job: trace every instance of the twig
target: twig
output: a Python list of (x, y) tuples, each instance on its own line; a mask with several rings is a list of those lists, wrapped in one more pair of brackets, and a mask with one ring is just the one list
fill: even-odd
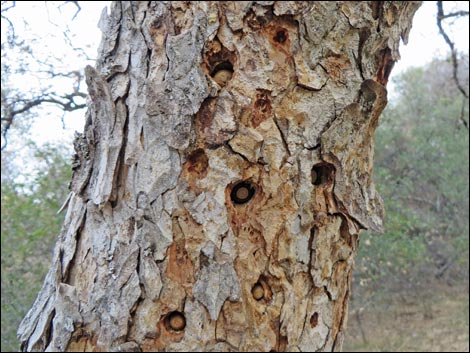
[(462, 123), (467, 130), (469, 130), (469, 126), (468, 123), (465, 119), (465, 110), (467, 98), (464, 97), (463, 99), (462, 106), (461, 110), (460, 117), (459, 117)]
[(363, 342), (364, 345), (367, 345), (368, 343), (362, 323), (362, 321), (360, 317), (361, 315), (361, 310), (357, 310), (355, 315), (356, 319)]
[(450, 13), (442, 16), (441, 19), (447, 19), (445, 18), (455, 17), (468, 16), (469, 14), (469, 12), (467, 11), (458, 11), (456, 12)]
[[(453, 17), (449, 15), (457, 16), (457, 12), (455, 13), (445, 15), (443, 8), (443, 1), (437, 1), (437, 23), (439, 30), (440, 34), (441, 34), (448, 45), (451, 51), (451, 55), (453, 67), (453, 78), (459, 90), (465, 98), (468, 98), (468, 93), (464, 89), (461, 84), (458, 78), (458, 65), (457, 54), (454, 43), (450, 39), (446, 32), (444, 30), (442, 24), (442, 20), (446, 18)], [(469, 14), (465, 11), (462, 11), (462, 15)]]

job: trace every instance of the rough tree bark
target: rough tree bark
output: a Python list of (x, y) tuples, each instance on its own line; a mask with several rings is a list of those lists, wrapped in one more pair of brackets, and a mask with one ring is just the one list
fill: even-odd
[(75, 140), (76, 155), (70, 197), (64, 225), (56, 246), (52, 267), (34, 305), (19, 327), (22, 350), (77, 351), (324, 351), (341, 350), (346, 321), (351, 274), (360, 229), (380, 229), (384, 210), (371, 179), (373, 159), (373, 133), (386, 102), (386, 81), (397, 57), (400, 38), (406, 39), (418, 2), (317, 2), (231, 1), (225, 2), (113, 2), (110, 14), (103, 13), (100, 23), (103, 34), (97, 65), (86, 69), (89, 96), (86, 128)]

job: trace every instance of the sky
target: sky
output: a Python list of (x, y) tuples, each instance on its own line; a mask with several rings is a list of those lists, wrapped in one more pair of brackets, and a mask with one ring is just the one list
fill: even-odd
[[(410, 67), (415, 67), (424, 65), (436, 57), (445, 58), (449, 50), (444, 40), (438, 31), (436, 20), (436, 15), (437, 9), (435, 1), (424, 1), (422, 6), (418, 10), (414, 18), (408, 44), (406, 45), (401, 44), (400, 49), (401, 59), (396, 63), (392, 73), (392, 77), (397, 75)], [(460, 52), (468, 52), (469, 48), (469, 19), (468, 16), (459, 20), (452, 26), (445, 26), (446, 30)], [(454, 11), (452, 6), (448, 4), (458, 3), (458, 9), (468, 11), (469, 7), (469, 1), (463, 1), (455, 2), (449, 1), (444, 1), (444, 9), (445, 13)], [(451, 23), (450, 19), (443, 22), (446, 23)]]
[[(95, 59), (102, 32), (96, 27), (102, 11), (109, 2), (105, 1), (80, 1), (81, 10), (72, 21), (77, 8), (71, 3), (58, 7), (55, 2), (17, 2), (15, 11), (11, 11), (11, 20), (19, 24), (23, 23), (23, 17), (30, 27), (22, 31), (20, 24), (17, 28), (25, 37), (32, 36), (41, 37), (40, 45), (42, 49), (35, 52), (38, 58), (54, 52), (61, 59), (63, 67), (83, 67), (88, 64), (93, 65), (93, 60), (86, 60), (80, 57), (64, 43), (63, 29), (68, 28), (75, 46), (84, 47), (90, 59)], [(408, 45), (400, 47), (401, 58), (393, 69), (388, 89), (393, 94), (393, 78), (408, 68), (424, 65), (436, 57), (445, 58), (448, 52), (448, 48), (443, 39), (439, 34), (436, 22), (436, 1), (425, 1), (415, 16)], [(41, 144), (52, 141), (60, 141), (71, 146), (74, 131), (82, 132), (84, 124), (84, 111), (80, 111), (69, 113), (61, 120), (62, 112), (57, 109), (42, 109), (40, 118), (34, 121), (31, 130), (31, 137), (36, 143)], [(446, 28), (459, 51), (468, 52), (469, 40), (468, 16), (463, 19), (457, 21)], [(453, 10), (449, 4), (458, 4), (458, 8), (468, 10), (468, 1), (443, 2), (446, 13)], [(32, 86), (40, 83), (33, 79), (23, 83)], [(5, 32), (2, 30), (2, 41)]]
[[(111, 1), (80, 1), (81, 10), (76, 15), (77, 9), (71, 2), (60, 7), (64, 2), (25, 1), (16, 3), (16, 7), (7, 13), (10, 19), (15, 25), (15, 30), (19, 36), (31, 42), (34, 47), (34, 59), (46, 61), (51, 53), (59, 60), (54, 60), (54, 65), (58, 65), (57, 71), (71, 69), (83, 68), (87, 65), (94, 65), (94, 61), (101, 38), (101, 32), (97, 26), (102, 11)], [(73, 137), (74, 131), (82, 131), (84, 126), (84, 110), (67, 113), (64, 117), (62, 111), (56, 108), (47, 107), (42, 109), (40, 119), (35, 119), (31, 128), (31, 139), (40, 144), (52, 141), (59, 141), (71, 144)], [(45, 82), (40, 82), (33, 75), (26, 79), (22, 78), (23, 89), (27, 91), (32, 87), (37, 87)], [(90, 60), (80, 55), (65, 41), (63, 31), (69, 29), (69, 37), (75, 47), (83, 48)], [(57, 86), (64, 85), (63, 90), (70, 91), (70, 84), (67, 78), (67, 84), (59, 82)], [(34, 38), (41, 38), (38, 42), (34, 44)], [(2, 30), (2, 42), (6, 32)]]

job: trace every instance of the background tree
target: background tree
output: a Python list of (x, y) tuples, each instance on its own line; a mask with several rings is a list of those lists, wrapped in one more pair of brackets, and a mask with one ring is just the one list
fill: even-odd
[[(35, 164), (35, 175), (24, 175), (25, 171), (12, 164), (12, 157), (8, 151), (2, 151), (1, 212), (1, 247), (2, 251), (1, 262), (1, 325), (2, 329), (1, 340), (2, 351), (18, 351), (19, 346), (16, 336), (16, 331), (21, 319), (25, 314), (40, 289), (45, 274), (50, 266), (53, 245), (63, 220), (63, 214), (55, 214), (68, 194), (67, 183), (71, 176), (70, 163), (65, 147), (49, 145), (42, 147), (32, 147), (37, 152), (29, 159), (29, 163)], [(19, 179), (20, 172), (23, 180)]]
[[(391, 351), (414, 350), (468, 351), (468, 269), (465, 254), (469, 242), (465, 232), (454, 235), (452, 230), (433, 238), (442, 238), (437, 249), (441, 252), (445, 249), (444, 259), (451, 258), (439, 280), (433, 278), (437, 269), (428, 259), (435, 258), (426, 249), (430, 225), (417, 223), (429, 212), (427, 219), (440, 220), (425, 203), (408, 205), (408, 198), (399, 197), (400, 186), (395, 184), (396, 170), (391, 170), (388, 177), (382, 178), (381, 168), (391, 169), (386, 163), (380, 163), (375, 169), (381, 193), (385, 196), (387, 215), (385, 235), (366, 233), (361, 236), (361, 247), (358, 255), (360, 263), (356, 266), (352, 305), (353, 322), (349, 329), (346, 351), (385, 350)], [(2, 260), (2, 293), (11, 293), (2, 297), (2, 351), (16, 351), (18, 345), (13, 331), (30, 306), (51, 259), (51, 250), (46, 244), (52, 244), (58, 228), (49, 227), (49, 231), (36, 231), (24, 232), (18, 241), (15, 225), (27, 223), (21, 212), (13, 212), (18, 200), (28, 198), (41, 179), (34, 169), (40, 159), (33, 156), (38, 148), (44, 150), (38, 143), (18, 143), (18, 137), (27, 141), (30, 131), (36, 131), (45, 114), (52, 116), (42, 125), (53, 123), (53, 115), (61, 116), (60, 109), (38, 108), (33, 114), (18, 116), (10, 134), (8, 147), (2, 150), (2, 183), (15, 182), (16, 197), (1, 201), (11, 217), (2, 217), (2, 243), (9, 242), (2, 249), (2, 259), (28, 259), (24, 252), (34, 250), (35, 262), (43, 265), (34, 267), (35, 271), (29, 271), (29, 267), (11, 266)], [(44, 196), (57, 197), (55, 202), (40, 203), (40, 212), (31, 213), (31, 222), (49, 225), (61, 203), (69, 177), (65, 176), (62, 182), (55, 181), (43, 190)], [(405, 129), (389, 125), (387, 119), (381, 118), (382, 123), (377, 136), (377, 153), (381, 156), (383, 148), (389, 148), (390, 137), (387, 131), (396, 133), (392, 146), (400, 147), (413, 160), (416, 147), (411, 148), (406, 144), (415, 144)], [(42, 3), (35, 11), (35, 16), (58, 24), (55, 5), (64, 20), (72, 20), (78, 9), (73, 5), (65, 5), (61, 2), (48, 2), (46, 6)], [(454, 7), (454, 2), (446, 2), (444, 6), (444, 27), (451, 40), (456, 41), (460, 35), (452, 31), (459, 24), (454, 21), (468, 10)], [(9, 2), (2, 2), (2, 29), (8, 27), (3, 18), (5, 13), (15, 25), (19, 37), (24, 33), (21, 20), (32, 8), (23, 9), (21, 2), (10, 11), (4, 12), (4, 6), (9, 7)], [(99, 13), (104, 4), (93, 10), (86, 5), (69, 24), (72, 33), (77, 25), (83, 38), (85, 29), (95, 26), (97, 19), (84, 26), (81, 21), (82, 16), (93, 17), (93, 12)], [(37, 38), (32, 45), (32, 51), (38, 53), (36, 47), (47, 46), (47, 41), (42, 40), (43, 24), (26, 18), (27, 23)], [(452, 77), (452, 70), (438, 70), (445, 66), (445, 62), (440, 62), (424, 75), (414, 75), (415, 82), (432, 77)], [(33, 72), (28, 72), (28, 65), (24, 65), (25, 73), (7, 81), (2, 72), (2, 91), (6, 83), (37, 82)], [(412, 31), (411, 47), (418, 36), (425, 36), (422, 29), (423, 21), (418, 20)], [(452, 165), (453, 160), (465, 155), (453, 156), (437, 163), (444, 169), (457, 170)], [(362, 345), (357, 319), (359, 310), (368, 345)], [(428, 9), (437, 6), (425, 4), (416, 17), (433, 19)], [(411, 80), (408, 95), (419, 95), (424, 85), (416, 84), (417, 91), (413, 91)], [(462, 178), (462, 185), (468, 184), (468, 171), (463, 170), (456, 175)], [(423, 117), (413, 134), (419, 134), (418, 127), (426, 127), (431, 121)], [(420, 157), (433, 163), (434, 159), (427, 156), (433, 149), (426, 148)], [(34, 236), (34, 243), (44, 246), (15, 246), (17, 242), (25, 244)], [(420, 190), (420, 177), (407, 182), (415, 184), (410, 190)], [(428, 111), (438, 100), (427, 100), (422, 112)], [(75, 113), (73, 118), (64, 116), (64, 123), (69, 126), (69, 121), (79, 118)], [(62, 46), (52, 45), (56, 58)], [(42, 7), (48, 7), (48, 15), (40, 15)], [(434, 36), (435, 31), (426, 28), (426, 36)], [(36, 57), (24, 56), (26, 63), (34, 61)], [(446, 131), (447, 120), (432, 120), (441, 123)], [(30, 90), (30, 86), (20, 85), (17, 89)], [(414, 104), (412, 99), (403, 99), (402, 103)], [(429, 141), (441, 134), (431, 134)], [(432, 56), (422, 55), (423, 62)], [(61, 149), (63, 157), (70, 152)], [(459, 243), (451, 241), (454, 236), (459, 239)], [(54, 35), (62, 30), (54, 27)], [(457, 41), (457, 49), (465, 47)], [(417, 171), (417, 175), (433, 176)], [(444, 327), (453, 327), (453, 331), (446, 331)], [(49, 176), (55, 178), (61, 175), (54, 173)], [(432, 85), (432, 89), (440, 90), (439, 86)], [(454, 137), (458, 143), (460, 139), (458, 134)], [(6, 32), (2, 30), (2, 43)], [(447, 82), (442, 82), (442, 87), (447, 87)], [(87, 41), (96, 36), (88, 35)], [(39, 116), (33, 120), (27, 116)], [(22, 42), (30, 40), (23, 36)], [(463, 215), (463, 224), (468, 223)], [(75, 36), (74, 43), (80, 45)], [(459, 183), (448, 183), (455, 187)], [(404, 57), (413, 55), (405, 52)], [(451, 115), (450, 120), (459, 118)], [(14, 17), (14, 12), (22, 15)], [(443, 282), (452, 286), (442, 286)], [(456, 53), (459, 62), (461, 57)], [(406, 138), (395, 138), (402, 135)]]
[[(1, 60), (2, 85), (1, 90), (1, 117), (2, 151), (6, 148), (8, 140), (8, 132), (15, 123), (17, 128), (30, 126), (34, 119), (41, 120), (41, 116), (46, 114), (52, 110), (58, 110), (63, 119), (67, 113), (85, 108), (86, 88), (83, 81), (84, 77), (83, 67), (95, 60), (95, 56), (90, 57), (90, 48), (80, 42), (77, 38), (73, 20), (80, 15), (78, 2), (70, 1), (45, 3), (42, 7), (36, 4), (18, 4), (14, 1), (2, 1), (1, 14), (2, 27)], [(39, 26), (30, 25), (21, 15), (21, 10), (17, 11), (17, 5), (21, 8), (35, 6), (38, 10), (38, 16), (45, 16)], [(48, 42), (39, 36), (48, 28), (54, 28), (54, 34), (49, 34)]]
[[(399, 253), (402, 245), (410, 251), (417, 251), (416, 261), (421, 261), (421, 266), (405, 257), (403, 263), (391, 267), (398, 272), (405, 270), (411, 273), (416, 270), (416, 281), (423, 282), (418, 278), (424, 269), (438, 277), (444, 276), (454, 265), (468, 257), (468, 221), (469, 216), (468, 197), (468, 169), (469, 165), (468, 144), (468, 131), (460, 116), (468, 121), (468, 103), (462, 108), (458, 89), (455, 84), (447, 79), (454, 69), (452, 63), (436, 59), (426, 67), (408, 70), (397, 79), (397, 85), (400, 95), (390, 106), (383, 118), (381, 127), (377, 131), (377, 136), (382, 142), (376, 153), (377, 172), (377, 183), (387, 187), (382, 190), (386, 201), (389, 218), (390, 241), (396, 241), (395, 237), (407, 239), (408, 245), (402, 244), (396, 248)], [(460, 77), (463, 85), (468, 86), (468, 57), (464, 57), (461, 66)], [(380, 251), (376, 248), (378, 254), (395, 248), (389, 245)], [(450, 276), (454, 278), (464, 278), (468, 271), (464, 271), (460, 276)], [(457, 266), (456, 271), (462, 271), (465, 267)]]
[[(391, 101), (384, 113), (377, 131), (375, 178), (385, 202), (387, 214), (383, 236), (369, 231), (361, 235), (361, 245), (354, 274), (354, 286), (352, 304), (352, 342), (347, 349), (367, 350), (382, 349), (390, 351), (422, 350), (453, 351), (465, 350), (468, 346), (469, 206), (469, 137), (465, 122), (469, 119), (468, 99), (462, 109), (461, 93), (451, 77), (454, 65), (447, 60), (437, 59), (424, 67), (410, 69), (396, 78), (397, 97)], [(468, 56), (462, 55), (459, 77), (463, 86), (468, 88)], [(441, 327), (454, 327), (451, 336)], [(400, 315), (407, 315), (405, 319), (400, 319)]]
[[(448, 12), (444, 11), (443, 1), (437, 1), (437, 25), (439, 29), (440, 34), (444, 39), (450, 50), (450, 54), (452, 62), (452, 76), (455, 83), (458, 89), (464, 98), (468, 99), (468, 82), (466, 86), (461, 82), (458, 70), (459, 70), (459, 62), (457, 49), (454, 43), (447, 33), (444, 28), (444, 24), (445, 20), (452, 20), (461, 17), (465, 17), (469, 15), (469, 10), (460, 10)], [(468, 124), (465, 120), (463, 122), (468, 130)]]
[(393, 2), (381, 3), (349, 2), (172, 3), (116, 2), (101, 21), (104, 32), (97, 68), (87, 67), (86, 73), (90, 102), (84, 134), (77, 136), (71, 197), (65, 221), (54, 255), (54, 264), (35, 303), (18, 330), (23, 349), (56, 350), (108, 349), (237, 350), (332, 350), (341, 348), (349, 294), (349, 282), (359, 229), (381, 227), (381, 203), (371, 180), (373, 132), (386, 101), (385, 83), (398, 53), (398, 41), (406, 37), (419, 2)]

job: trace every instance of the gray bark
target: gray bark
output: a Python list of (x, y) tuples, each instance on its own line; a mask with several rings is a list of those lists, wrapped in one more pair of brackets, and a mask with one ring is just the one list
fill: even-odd
[(386, 102), (386, 83), (393, 64), (399, 57), (398, 48), (400, 38), (406, 40), (418, 2), (298, 2), (250, 1), (246, 2), (113, 2), (109, 15), (104, 11), (100, 23), (103, 34), (97, 65), (86, 69), (89, 97), (86, 127), (75, 139), (76, 153), (70, 199), (64, 225), (56, 246), (52, 267), (32, 308), (21, 324), (18, 332), (23, 350), (73, 351), (340, 351), (346, 324), (351, 275), (360, 229), (381, 229), (383, 206), (372, 181), (373, 133)]

